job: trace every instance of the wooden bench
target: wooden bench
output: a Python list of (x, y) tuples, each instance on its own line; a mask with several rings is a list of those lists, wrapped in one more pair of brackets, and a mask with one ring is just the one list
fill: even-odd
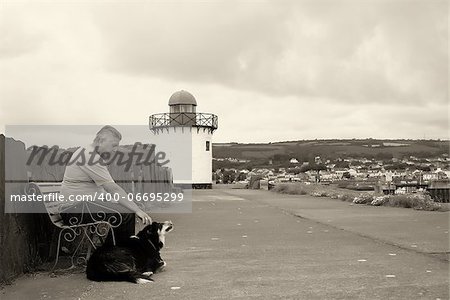
[[(109, 231), (111, 231), (113, 242), (115, 245), (114, 228), (119, 226), (122, 222), (122, 217), (119, 212), (95, 202), (79, 202), (76, 204), (80, 206), (81, 217), (74, 216), (70, 218), (70, 224), (65, 224), (61, 215), (60, 208), (61, 202), (57, 200), (57, 197), (49, 197), (49, 194), (59, 194), (61, 186), (61, 182), (29, 182), (26, 187), (26, 193), (29, 195), (42, 195), (44, 200), (43, 203), (51, 221), (59, 230), (56, 255), (56, 259), (54, 264), (52, 270), (56, 267), (59, 257), (62, 237), (67, 243), (78, 243), (73, 251), (71, 258), (71, 268), (75, 267), (76, 263), (87, 260), (91, 253), (93, 247), (95, 250), (99, 243), (103, 243)], [(83, 247), (86, 243), (86, 238), (89, 242), (87, 251), (85, 256), (80, 255)], [(82, 215), (89, 214), (90, 223), (84, 223)]]

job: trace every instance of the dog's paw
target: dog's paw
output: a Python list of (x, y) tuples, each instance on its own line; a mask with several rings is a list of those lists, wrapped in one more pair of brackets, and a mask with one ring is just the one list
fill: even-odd
[(164, 260), (159, 267), (154, 271), (156, 272), (160, 272), (164, 271), (167, 264)]
[(154, 281), (145, 279), (141, 278), (138, 278), (137, 280), (136, 278), (136, 283), (139, 284), (144, 284), (153, 282)]
[(149, 276), (153, 275), (154, 273), (150, 271), (142, 273), (142, 275)]

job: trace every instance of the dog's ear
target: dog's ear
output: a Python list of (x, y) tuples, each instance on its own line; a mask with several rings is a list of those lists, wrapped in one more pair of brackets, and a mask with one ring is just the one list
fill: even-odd
[(151, 235), (153, 234), (157, 234), (158, 230), (159, 228), (160, 230), (161, 224), (157, 222), (152, 222), (152, 224), (147, 226), (147, 234)]
[(151, 229), (152, 225), (151, 224), (146, 226), (142, 229), (142, 230), (138, 232), (137, 236), (143, 238), (147, 235), (149, 235), (151, 233)]
[(147, 225), (145, 229), (146, 229), (146, 233), (149, 235), (152, 233), (153, 229), (155, 226), (154, 227), (155, 222), (152, 222), (152, 224)]
[(139, 233), (146, 234), (151, 234), (151, 232), (155, 229), (153, 228), (157, 227), (157, 222), (153, 222), (150, 224), (145, 226)]

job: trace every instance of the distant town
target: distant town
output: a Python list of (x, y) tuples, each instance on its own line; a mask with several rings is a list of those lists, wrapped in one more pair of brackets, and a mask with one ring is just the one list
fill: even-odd
[(450, 172), (449, 142), (437, 140), (404, 140), (386, 141), (367, 139), (365, 140), (336, 140), (306, 141), (260, 144), (238, 144), (234, 143), (213, 145), (213, 180), (217, 183), (238, 183), (244, 185), (248, 185), (252, 178), (259, 178), (268, 182), (269, 187), (280, 183), (293, 182), (333, 184), (343, 188), (365, 191), (373, 191), (378, 189), (385, 193), (408, 193), (430, 189), (434, 189), (436, 199), (448, 203), (448, 196)]

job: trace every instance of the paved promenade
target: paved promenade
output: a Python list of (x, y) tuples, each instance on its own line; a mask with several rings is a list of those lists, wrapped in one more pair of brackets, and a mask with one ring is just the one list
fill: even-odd
[(0, 299), (233, 299), (449, 299), (449, 212), (427, 212), (398, 208), (361, 206), (326, 198), (282, 195), (264, 191), (221, 189), (194, 191), (193, 214), (153, 215), (157, 221), (172, 220), (175, 228), (166, 238), (167, 247), (161, 252), (168, 265), (165, 271), (154, 275), (155, 283), (140, 285), (120, 282), (110, 283), (89, 282), (81, 271), (52, 277), (45, 273), (23, 276), (0, 292)]

